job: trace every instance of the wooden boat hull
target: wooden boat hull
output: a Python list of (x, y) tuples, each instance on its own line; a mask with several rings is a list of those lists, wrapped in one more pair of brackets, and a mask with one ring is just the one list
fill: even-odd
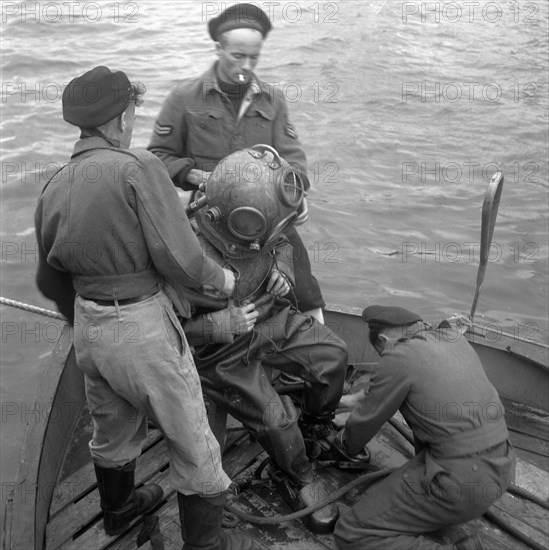
[[(4, 550), (43, 550), (52, 501), (63, 497), (56, 494), (67, 449), (76, 436), (79, 421), (85, 408), (85, 399), (83, 377), (76, 366), (72, 340), (72, 332), (66, 325), (45, 369), (38, 397), (41, 406), (51, 404), (51, 412), (48, 418), (41, 417), (39, 422), (29, 425), (17, 478), (5, 509)], [(477, 325), (467, 337), (478, 353), (489, 378), (504, 399), (529, 406), (543, 414), (549, 412), (549, 373), (548, 348), (540, 344), (486, 330)], [(348, 343), (350, 363), (374, 366), (378, 356), (369, 344), (359, 310), (333, 306), (327, 308), (325, 315), (326, 323)], [(534, 473), (523, 465), (521, 474), (525, 483), (533, 479)], [(538, 479), (540, 494), (547, 499), (546, 479)], [(72, 490), (65, 484), (63, 491)], [(387, 461), (392, 460), (388, 449)]]

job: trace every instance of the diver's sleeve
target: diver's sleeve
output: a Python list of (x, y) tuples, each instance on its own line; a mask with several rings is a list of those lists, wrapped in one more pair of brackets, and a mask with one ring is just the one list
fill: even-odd
[(215, 311), (205, 314), (200, 314), (194, 315), (190, 318), (183, 321), (182, 325), (189, 344), (196, 346), (218, 343), (219, 344), (225, 344), (232, 343), (234, 339), (234, 334), (229, 331), (230, 323), (230, 315), (228, 309)]

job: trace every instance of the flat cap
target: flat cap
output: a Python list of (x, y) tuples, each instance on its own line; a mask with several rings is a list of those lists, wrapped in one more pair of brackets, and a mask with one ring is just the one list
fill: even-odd
[(364, 309), (362, 315), (365, 322), (372, 326), (406, 326), (422, 320), (418, 315), (403, 308), (394, 306), (371, 305)]
[(131, 95), (131, 84), (125, 73), (121, 71), (112, 71), (104, 66), (98, 66), (80, 76), (75, 78), (68, 84), (63, 92), (62, 101), (63, 117), (68, 123), (85, 128), (96, 128), (115, 118), (123, 112), (129, 104)]
[(218, 16), (212, 19), (208, 23), (208, 28), (210, 36), (214, 41), (218, 41), (220, 35), (225, 32), (239, 28), (250, 28), (260, 31), (264, 39), (271, 29), (272, 25), (266, 13), (257, 6), (249, 3), (240, 3), (229, 7)]

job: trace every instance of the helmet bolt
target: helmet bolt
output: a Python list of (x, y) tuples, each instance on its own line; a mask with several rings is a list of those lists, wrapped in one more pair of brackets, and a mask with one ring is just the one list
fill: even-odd
[(206, 211), (206, 215), (208, 218), (210, 222), (216, 222), (220, 220), (222, 215), (221, 216), (221, 211), (216, 207), (212, 207)]

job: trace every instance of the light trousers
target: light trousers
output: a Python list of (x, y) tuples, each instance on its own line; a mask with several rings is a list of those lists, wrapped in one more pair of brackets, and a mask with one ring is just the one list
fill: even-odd
[(184, 494), (214, 495), (226, 490), (231, 481), (222, 469), (220, 447), (210, 428), (203, 399), (200, 381), (185, 336), (168, 297), (161, 291), (151, 297), (135, 304), (104, 306), (78, 296), (75, 302), (75, 345), (77, 364), (84, 374), (87, 398), (93, 422), (93, 436), (89, 444), (92, 457), (98, 465), (108, 468), (122, 466), (140, 455), (147, 432), (147, 417), (154, 421), (164, 435), (168, 446), (171, 482), (175, 490)]

